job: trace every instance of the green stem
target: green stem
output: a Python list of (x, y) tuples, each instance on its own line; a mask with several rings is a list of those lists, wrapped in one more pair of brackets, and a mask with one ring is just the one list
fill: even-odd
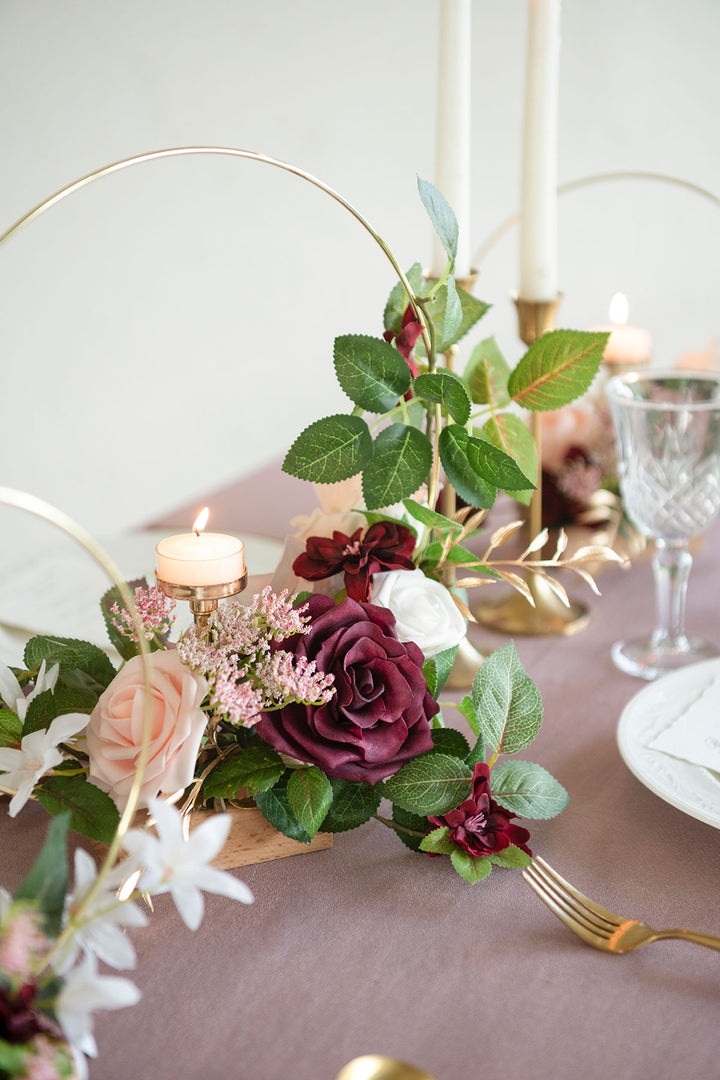
[(386, 826), (396, 832), (400, 832), (423, 839), (425, 837), (426, 833), (404, 827), (383, 816), (376, 813), (372, 817)]

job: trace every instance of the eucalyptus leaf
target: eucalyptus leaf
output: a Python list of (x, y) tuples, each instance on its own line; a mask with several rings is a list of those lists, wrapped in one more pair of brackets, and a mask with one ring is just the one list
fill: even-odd
[(336, 375), (343, 390), (355, 404), (370, 412), (383, 413), (393, 408), (410, 387), (412, 375), (406, 360), (394, 346), (382, 339), (363, 335), (344, 335), (336, 338), (334, 344), (334, 363)]
[(542, 701), (538, 688), (522, 667), (512, 640), (489, 656), (474, 677), (472, 691), (472, 698), (478, 720), (486, 743), (493, 753), (514, 753), (527, 746), (536, 736), (542, 722)]
[(458, 223), (455, 213), (439, 190), (431, 183), (418, 176), (417, 181), (419, 194), (432, 223), (450, 260), (454, 261), (457, 252), (458, 234)]
[(424, 815), (444, 814), (455, 808), (467, 798), (471, 789), (471, 771), (460, 758), (434, 751), (429, 751), (411, 760), (384, 783), (384, 794), (393, 802), (415, 814)]
[(473, 401), (478, 404), (489, 404), (495, 408), (500, 407), (509, 402), (508, 383), (511, 369), (505, 360), (497, 345), (494, 337), (489, 337), (477, 344), (472, 351), (463, 375), (463, 380)]
[(451, 371), (440, 368), (431, 373), (421, 374), (414, 379), (413, 390), (415, 395), (431, 402), (439, 403), (444, 407), (455, 422), (462, 425), (466, 424), (470, 416), (471, 404), (467, 391), (461, 379)]
[(432, 445), (428, 437), (416, 428), (397, 423), (382, 430), (375, 440), (372, 457), (363, 470), (362, 488), (366, 507), (371, 510), (390, 505), (412, 495), (425, 480), (432, 465)]
[(303, 766), (293, 771), (288, 781), (287, 789), (290, 810), (308, 836), (312, 838), (320, 827), (330, 807), (333, 797), (332, 787), (327, 776), (316, 766)]
[(587, 391), (599, 369), (608, 337), (607, 333), (589, 332), (570, 330), (556, 330), (543, 335), (535, 341), (510, 375), (508, 387), (512, 400), (522, 407), (534, 411), (554, 410), (563, 406), (579, 397)]
[(350, 478), (360, 472), (372, 456), (373, 450), (372, 438), (367, 424), (361, 417), (342, 414), (337, 414), (314, 422), (301, 432), (290, 448), (284, 460), (282, 468), (284, 472), (302, 479), (320, 483), (331, 483)]
[[(383, 317), (384, 329), (389, 332), (395, 337), (399, 334), (402, 328), (402, 320), (409, 301), (408, 295), (401, 281), (398, 281), (392, 289), (385, 307)], [(417, 296), (422, 290), (424, 283), (423, 269), (421, 263), (415, 262), (406, 273), (406, 277), (411, 288)]]
[(26, 900), (36, 904), (42, 913), (45, 931), (53, 939), (60, 933), (67, 885), (67, 870), (66, 837), (70, 817), (70, 813), (63, 813), (50, 822), (44, 844), (30, 871), (15, 894), (15, 900)]
[(534, 819), (546, 819), (553, 818), (565, 808), (569, 800), (568, 792), (551, 774), (541, 766), (534, 763), (512, 759), (500, 762), (492, 769), (491, 782), (493, 797), (506, 809), (523, 817)]
[(369, 820), (377, 812), (381, 799), (381, 794), (377, 787), (368, 783), (342, 779), (330, 778), (330, 783), (333, 795), (331, 806), (322, 824), (323, 831), (337, 833), (357, 828)]

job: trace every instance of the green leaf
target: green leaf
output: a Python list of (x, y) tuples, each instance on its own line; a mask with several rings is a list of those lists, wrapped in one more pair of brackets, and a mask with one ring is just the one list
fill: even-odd
[(414, 493), (425, 480), (432, 465), (432, 445), (428, 437), (416, 428), (397, 423), (382, 430), (375, 440), (372, 458), (363, 470), (362, 486), (365, 503), (369, 510), (391, 505)]
[(419, 850), (436, 854), (451, 854), (458, 849), (458, 845), (453, 841), (449, 839), (450, 832), (449, 827), (445, 826), (434, 829), (420, 842)]
[(447, 254), (449, 259), (454, 261), (457, 252), (458, 234), (458, 222), (455, 214), (445, 198), (434, 185), (418, 176), (417, 180), (418, 190), (424, 206)]
[(15, 900), (27, 900), (36, 904), (44, 916), (45, 931), (49, 937), (54, 938), (60, 933), (67, 883), (66, 838), (70, 814), (65, 813), (51, 821), (44, 844), (30, 871), (15, 894)]
[[(490, 305), (478, 299), (468, 292), (456, 286), (457, 295), (460, 301), (462, 313), (462, 321), (459, 328), (450, 338), (446, 338), (444, 333), (448, 291), (446, 285), (442, 285), (429, 303), (425, 304), (425, 312), (435, 328), (436, 338), (438, 344), (436, 350), (438, 354), (445, 353), (455, 344), (463, 338), (489, 309)], [(425, 355), (422, 341), (418, 340), (415, 351), (420, 355)]]
[[(393, 804), (392, 811), (392, 820), (401, 828), (395, 833), (405, 846), (416, 852), (420, 850), (420, 844), (428, 829), (428, 820), (424, 817), (407, 811), (397, 804)], [(419, 832), (420, 836), (412, 835)], [(409, 832), (402, 830), (410, 830)]]
[[(536, 444), (531, 431), (520, 417), (512, 413), (502, 412), (491, 418), (483, 425), (482, 434), (492, 444), (511, 456), (526, 477), (538, 477), (538, 460)], [(527, 506), (532, 498), (533, 491), (527, 489), (508, 492), (512, 497)]]
[(508, 387), (512, 400), (522, 407), (534, 411), (554, 410), (567, 404), (586, 392), (599, 369), (609, 334), (568, 330), (558, 330), (544, 334), (533, 343), (511, 374)]
[(45, 635), (32, 638), (27, 642), (24, 653), (24, 660), (28, 670), (36, 670), (44, 659), (48, 668), (57, 662), (61, 672), (65, 672), (80, 669), (90, 675), (102, 689), (106, 688), (115, 676), (116, 672), (107, 655), (98, 647), (88, 642), (76, 639), (56, 637)]
[(333, 792), (328, 777), (316, 766), (307, 767), (303, 766), (294, 771), (289, 779), (287, 788), (290, 810), (309, 837), (313, 837), (318, 830), (328, 812), (333, 798)]
[(372, 784), (329, 777), (333, 795), (332, 803), (323, 823), (323, 831), (338, 833), (357, 828), (369, 820), (376, 812), (380, 804), (381, 798), (380, 790)]
[(431, 696), (437, 700), (438, 695), (444, 686), (452, 670), (457, 652), (459, 646), (454, 646), (437, 654), (425, 662), (422, 669), (426, 679)]
[(30, 1043), (20, 1045), (12, 1044), (0, 1039), (0, 1075), (6, 1080), (12, 1080), (16, 1077), (23, 1077), (27, 1075), (26, 1065), (29, 1061), (30, 1052), (35, 1057), (34, 1049)]
[(443, 814), (460, 805), (471, 791), (471, 772), (463, 761), (453, 756), (433, 751), (420, 755), (404, 765), (397, 773), (384, 782), (384, 794), (394, 803), (413, 813), (425, 816)]
[(453, 420), (462, 425), (466, 424), (470, 416), (471, 406), (469, 397), (461, 379), (452, 372), (446, 369), (438, 369), (434, 372), (417, 375), (413, 385), (413, 390), (416, 395), (428, 401), (439, 403), (446, 409)]
[(256, 805), (268, 822), (281, 833), (291, 839), (307, 844), (311, 842), (312, 837), (307, 834), (290, 810), (287, 789), (277, 786), (259, 794), (255, 798)]
[(478, 736), (477, 740), (474, 745), (465, 758), (466, 763), (472, 768), (476, 763), (485, 761), (485, 746), (482, 736)]
[(475, 857), (463, 850), (456, 849), (451, 856), (452, 863), (458, 874), (470, 883), (476, 883), (486, 878), (492, 870), (492, 864), (487, 856)]
[(538, 688), (522, 667), (512, 640), (487, 658), (475, 677), (472, 689), (472, 698), (486, 743), (494, 753), (514, 753), (528, 745), (535, 737), (542, 723), (542, 701)]
[(22, 730), (23, 724), (19, 717), (12, 710), (2, 708), (0, 711), (0, 746), (7, 747), (18, 747), (22, 738)]
[(415, 519), (424, 525), (435, 529), (442, 534), (448, 531), (457, 532), (462, 531), (462, 525), (413, 500), (408, 498), (403, 500), (403, 504), (410, 515)]
[(503, 405), (509, 401), (508, 384), (511, 369), (500, 352), (494, 337), (489, 337), (476, 345), (471, 354), (463, 374), (463, 380), (473, 401), (478, 404), (488, 404), (496, 408)]
[(372, 438), (366, 422), (359, 416), (337, 414), (314, 422), (301, 432), (290, 448), (283, 462), (283, 471), (298, 478), (323, 483), (331, 483), (350, 478), (360, 472), (372, 455)]
[(434, 749), (441, 752), (460, 759), (465, 760), (470, 751), (470, 747), (466, 738), (458, 730), (451, 728), (440, 728), (432, 731), (432, 736)]
[(70, 828), (92, 839), (105, 843), (111, 843), (120, 818), (117, 807), (111, 798), (83, 776), (76, 775), (70, 776), (59, 775), (45, 777), (35, 789), (36, 798), (51, 815), (55, 816), (70, 811)]
[(468, 723), (473, 733), (478, 737), (480, 732), (474, 704), (470, 696), (466, 695), (457, 707)]
[(463, 320), (463, 311), (454, 276), (450, 274), (446, 287), (446, 303), (441, 342), (453, 341), (461, 328)]
[(98, 700), (85, 692), (72, 690), (58, 685), (54, 691), (48, 690), (36, 696), (29, 704), (23, 726), (23, 736), (38, 730), (46, 730), (57, 716), (73, 713), (81, 713), (90, 714)]
[(231, 752), (210, 772), (203, 784), (203, 796), (207, 798), (233, 798), (242, 790), (253, 796), (274, 786), (282, 775), (286, 767), (278, 753), (266, 745), (253, 745), (236, 752)]
[(569, 801), (568, 793), (560, 783), (540, 765), (524, 761), (508, 760), (499, 763), (493, 769), (491, 775), (492, 794), (497, 801), (508, 810), (525, 818), (544, 819), (553, 818), (562, 811)]
[(529, 866), (532, 862), (532, 857), (518, 847), (512, 844), (501, 852), (491, 854), (487, 856), (493, 864), (508, 868), (523, 868)]
[(410, 387), (412, 376), (408, 363), (393, 345), (381, 339), (362, 335), (345, 335), (336, 338), (334, 344), (334, 363), (336, 375), (343, 390), (355, 404), (370, 412), (383, 413), (393, 408)]
[(510, 456), (487, 441), (470, 436), (465, 429), (459, 425), (450, 424), (442, 429), (439, 439), (440, 457), (447, 476), (455, 491), (470, 505), (485, 508), (492, 507), (498, 488), (505, 490), (521, 490), (528, 486), (534, 486), (523, 473)]
[[(398, 335), (402, 328), (402, 321), (409, 299), (406, 291), (401, 281), (398, 281), (391, 291), (385, 307), (383, 317), (384, 329), (391, 332), (394, 337)], [(422, 291), (424, 283), (423, 269), (420, 263), (416, 261), (405, 274), (412, 291), (417, 295)]]

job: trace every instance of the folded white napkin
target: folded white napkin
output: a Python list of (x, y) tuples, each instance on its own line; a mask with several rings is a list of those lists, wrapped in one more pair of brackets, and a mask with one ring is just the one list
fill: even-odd
[(720, 780), (720, 672), (688, 707), (677, 718), (648, 744), (651, 748), (708, 769), (717, 774)]

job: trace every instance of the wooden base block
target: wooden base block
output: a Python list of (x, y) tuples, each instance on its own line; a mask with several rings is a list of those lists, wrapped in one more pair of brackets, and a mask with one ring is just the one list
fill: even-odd
[[(226, 811), (231, 815), (232, 821), (230, 832), (224, 847), (211, 865), (225, 870), (330, 848), (333, 842), (333, 833), (316, 833), (309, 845), (288, 838), (271, 826), (256, 807), (228, 807)], [(190, 830), (202, 822), (213, 811), (195, 810), (190, 815)]]

